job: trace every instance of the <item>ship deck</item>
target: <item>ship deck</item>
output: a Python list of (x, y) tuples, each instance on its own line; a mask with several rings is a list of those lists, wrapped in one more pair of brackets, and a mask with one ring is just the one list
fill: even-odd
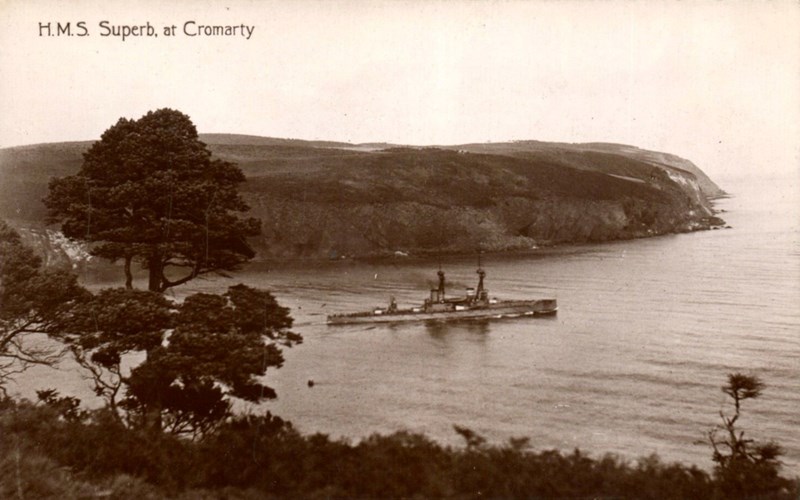
[(333, 315), (327, 316), (328, 323), (332, 325), (367, 323), (386, 323), (416, 321), (451, 321), (463, 319), (473, 319), (549, 315), (556, 314), (558, 307), (555, 299), (503, 301), (483, 306), (476, 306), (461, 310), (436, 311), (430, 312), (408, 309), (393, 311), (367, 312)]

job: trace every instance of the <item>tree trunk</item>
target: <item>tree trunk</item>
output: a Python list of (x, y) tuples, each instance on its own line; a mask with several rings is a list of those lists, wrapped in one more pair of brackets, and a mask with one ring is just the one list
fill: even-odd
[(162, 266), (160, 257), (156, 256), (154, 257), (150, 257), (148, 262), (149, 274), (148, 290), (157, 292), (161, 292), (162, 272)]
[(146, 408), (145, 419), (145, 428), (155, 435), (161, 435), (163, 428), (163, 424), (161, 410), (161, 405), (154, 405), (154, 407)]
[(125, 264), (124, 269), (126, 280), (125, 285), (126, 289), (132, 289), (133, 275), (132, 277), (131, 266), (132, 256), (126, 254), (125, 259)]
[[(149, 274), (148, 285), (148, 290), (161, 293), (162, 277), (163, 272), (161, 259), (160, 255), (151, 255), (148, 259), (148, 270)], [(162, 427), (161, 405), (156, 403), (149, 407), (145, 408), (145, 427), (158, 435), (162, 432)], [(152, 359), (153, 353), (148, 350), (146, 354), (146, 359)]]

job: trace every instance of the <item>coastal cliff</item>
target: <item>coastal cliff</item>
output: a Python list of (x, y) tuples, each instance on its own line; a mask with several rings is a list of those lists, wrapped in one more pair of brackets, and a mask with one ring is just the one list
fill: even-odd
[[(725, 224), (715, 216), (709, 200), (724, 193), (691, 162), (674, 156), (615, 144), (565, 144), (531, 141), (418, 148), (376, 144), (357, 145), (331, 142), (314, 142), (231, 135), (201, 135), (215, 156), (237, 163), (248, 177), (241, 189), (254, 217), (262, 219), (263, 235), (252, 241), (260, 259), (370, 257), (532, 249), (543, 246), (619, 240), (706, 229)], [(46, 194), (48, 178), (76, 173), (89, 142), (27, 146), (0, 150), (0, 217), (11, 220), (17, 227), (29, 230), (33, 240), (48, 239), (47, 244), (36, 244), (47, 255), (80, 255), (74, 247), (61, 253), (58, 233), (43, 231), (44, 209), (40, 200)]]

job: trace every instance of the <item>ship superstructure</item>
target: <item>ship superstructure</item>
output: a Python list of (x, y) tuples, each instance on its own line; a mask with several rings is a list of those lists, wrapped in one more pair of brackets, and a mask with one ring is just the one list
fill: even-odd
[(421, 306), (407, 309), (399, 309), (393, 296), (390, 300), (389, 307), (377, 308), (369, 311), (345, 314), (332, 314), (327, 317), (328, 324), (339, 324), (439, 320), (452, 320), (474, 318), (492, 318), (522, 316), (551, 315), (557, 312), (557, 299), (515, 300), (498, 300), (489, 296), (489, 292), (484, 285), (486, 273), (480, 265), (480, 259), (477, 271), (479, 278), (477, 288), (467, 288), (465, 296), (447, 298), (445, 294), (445, 274), (440, 268), (437, 273), (439, 286), (430, 290), (430, 296), (426, 298)]

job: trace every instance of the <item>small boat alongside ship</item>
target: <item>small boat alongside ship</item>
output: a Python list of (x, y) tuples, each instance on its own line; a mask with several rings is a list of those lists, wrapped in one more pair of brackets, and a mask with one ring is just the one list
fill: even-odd
[(445, 273), (440, 269), (438, 273), (438, 288), (430, 290), (430, 295), (421, 306), (407, 309), (399, 309), (393, 296), (390, 300), (388, 307), (362, 312), (328, 315), (327, 320), (328, 324), (335, 325), (365, 323), (386, 323), (410, 321), (480, 319), (510, 317), (554, 315), (558, 309), (556, 299), (516, 300), (499, 300), (489, 297), (489, 292), (484, 286), (485, 272), (479, 265), (477, 272), (479, 279), (477, 288), (467, 288), (465, 296), (445, 298)]

